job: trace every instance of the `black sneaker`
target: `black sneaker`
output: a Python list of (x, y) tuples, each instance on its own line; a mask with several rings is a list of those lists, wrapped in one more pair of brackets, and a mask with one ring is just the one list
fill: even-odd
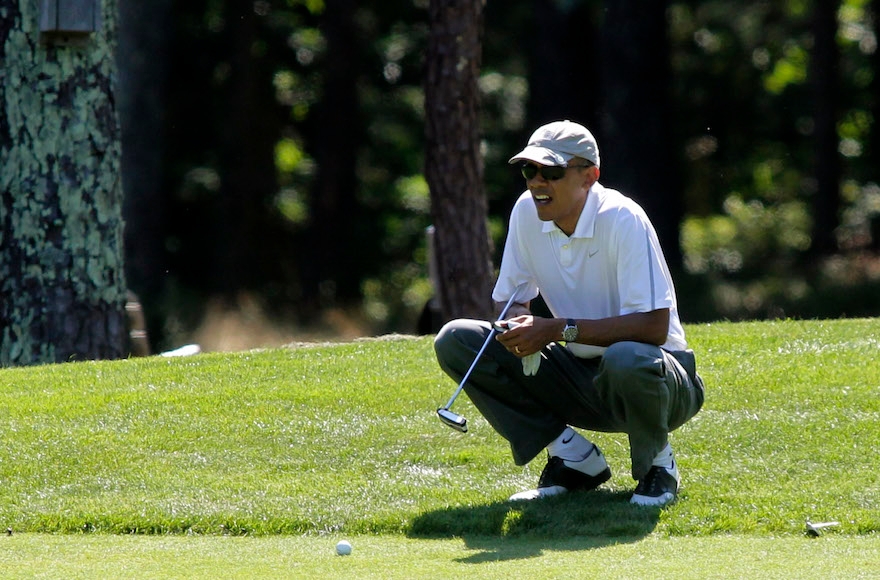
[(582, 462), (567, 461), (555, 456), (549, 457), (547, 463), (540, 476), (537, 489), (528, 490), (514, 494), (510, 497), (510, 501), (533, 500), (578, 490), (591, 490), (610, 479), (611, 472), (598, 447), (593, 447), (598, 456), (593, 458), (587, 457), (583, 461), (599, 462), (600, 471), (594, 476), (568, 466), (578, 464)]
[(644, 506), (659, 507), (669, 504), (676, 499), (680, 481), (678, 470), (673, 460), (672, 468), (667, 468), (656, 466), (652, 466), (647, 475), (640, 480), (630, 501), (633, 504)]

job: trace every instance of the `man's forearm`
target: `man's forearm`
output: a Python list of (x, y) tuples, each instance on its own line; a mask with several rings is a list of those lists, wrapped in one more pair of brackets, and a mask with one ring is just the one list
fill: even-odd
[[(530, 301), (523, 303), (513, 303), (504, 317), (508, 319), (523, 315), (531, 315), (530, 306)], [(507, 303), (495, 302), (495, 315), (498, 316), (506, 304)]]
[[(579, 331), (577, 343), (599, 346), (609, 346), (617, 342), (626, 341), (632, 341), (658, 345), (662, 345), (667, 340), (669, 324), (669, 309), (660, 309), (644, 313), (636, 313), (595, 320), (584, 319), (576, 321)], [(565, 324), (565, 319), (558, 319), (562, 322), (558, 329), (560, 338)]]

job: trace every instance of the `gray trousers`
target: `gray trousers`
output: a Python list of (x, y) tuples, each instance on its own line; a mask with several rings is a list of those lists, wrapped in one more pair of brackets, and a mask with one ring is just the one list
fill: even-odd
[[(704, 399), (704, 386), (696, 371), (692, 350), (670, 352), (653, 345), (635, 342), (620, 342), (609, 347), (602, 357), (583, 359), (576, 357), (565, 347), (552, 342), (542, 350), (540, 368), (535, 376), (524, 376), (521, 360), (492, 339), (464, 388), (472, 402), (495, 430), (510, 443), (515, 464), (524, 465), (533, 459), (569, 425), (593, 431), (626, 433), (629, 440), (633, 479), (640, 480), (647, 474), (654, 458), (667, 444), (669, 433), (682, 425), (700, 410)], [(441, 369), (458, 383), (464, 375), (492, 329), (487, 321), (462, 319), (449, 322), (440, 331), (434, 341), (435, 352)]]

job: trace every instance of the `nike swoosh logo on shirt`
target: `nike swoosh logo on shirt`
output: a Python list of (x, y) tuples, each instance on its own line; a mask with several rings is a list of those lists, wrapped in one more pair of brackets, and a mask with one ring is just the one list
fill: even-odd
[(566, 439), (562, 440), (562, 444), (567, 444), (573, 439), (573, 435)]
[(588, 254), (588, 257), (592, 258), (594, 256), (600, 251), (598, 249)]

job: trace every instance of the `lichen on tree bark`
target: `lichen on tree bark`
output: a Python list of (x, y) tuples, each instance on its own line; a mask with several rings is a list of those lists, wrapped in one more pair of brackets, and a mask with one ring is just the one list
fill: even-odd
[(123, 270), (120, 164), (120, 131), (114, 104), (114, 56), (116, 0), (103, 0), (102, 27), (79, 44), (66, 46), (42, 42), (38, 31), (39, 3), (26, 0), (0, 0), (0, 137), (0, 366), (36, 364), (74, 360), (117, 358), (125, 355), (126, 335), (124, 320), (125, 286)]

